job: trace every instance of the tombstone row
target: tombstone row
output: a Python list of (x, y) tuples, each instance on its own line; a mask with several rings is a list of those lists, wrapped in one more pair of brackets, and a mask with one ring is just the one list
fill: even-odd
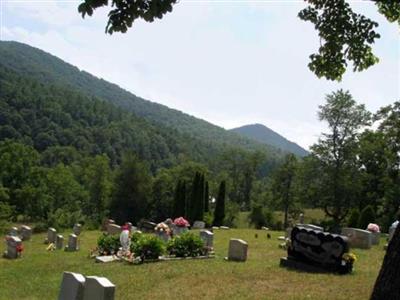
[[(49, 228), (47, 234), (47, 238), (45, 239), (45, 243), (50, 244), (54, 244), (57, 250), (61, 250), (63, 247), (64, 242), (64, 238), (63, 235), (57, 234), (57, 230), (53, 228)], [(78, 237), (76, 233), (81, 233), (81, 226), (82, 225), (78, 224), (79, 226), (75, 225), (74, 228), (74, 233), (71, 233), (68, 238), (68, 243), (66, 247), (65, 246), (65, 251), (77, 251), (79, 250), (78, 241)]]
[(10, 230), (8, 235), (11, 236), (15, 236), (20, 238), (21, 240), (26, 241), (30, 240), (32, 236), (32, 228), (26, 225), (22, 225), (19, 229), (16, 227), (12, 227)]
[(58, 300), (113, 300), (115, 296), (115, 285), (112, 283), (105, 277), (91, 276), (86, 277), (81, 274), (69, 272), (65, 272), (64, 271), (60, 290)]

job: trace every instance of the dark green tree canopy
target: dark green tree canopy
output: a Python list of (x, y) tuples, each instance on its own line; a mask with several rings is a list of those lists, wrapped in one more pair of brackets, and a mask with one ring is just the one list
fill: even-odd
[(90, 16), (92, 15), (95, 9), (104, 6), (108, 6), (110, 3), (113, 8), (108, 14), (109, 18), (106, 28), (106, 32), (110, 34), (114, 32), (120, 32), (125, 33), (132, 26), (134, 21), (140, 18), (148, 22), (153, 22), (156, 18), (160, 19), (168, 12), (172, 12), (172, 5), (178, 1), (176, 0), (110, 0), (112, 1), (104, 0), (85, 0), (78, 6), (78, 10), (84, 18), (86, 14)]

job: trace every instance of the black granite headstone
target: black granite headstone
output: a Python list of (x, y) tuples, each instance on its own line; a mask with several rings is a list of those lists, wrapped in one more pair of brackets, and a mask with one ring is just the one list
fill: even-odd
[(311, 229), (299, 226), (295, 226), (291, 233), (291, 243), (288, 249), (288, 257), (281, 260), (281, 265), (290, 266), (291, 261), (294, 267), (305, 265), (308, 270), (323, 271), (345, 273), (351, 271), (352, 265), (347, 263), (343, 260), (343, 254), (347, 253), (349, 249), (347, 237)]

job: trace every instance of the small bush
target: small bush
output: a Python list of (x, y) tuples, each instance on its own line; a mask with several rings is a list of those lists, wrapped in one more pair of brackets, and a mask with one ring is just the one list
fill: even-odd
[(97, 243), (100, 254), (107, 255), (113, 254), (118, 252), (120, 245), (119, 235), (108, 235), (104, 233), (98, 238), (98, 239)]
[(264, 207), (263, 205), (259, 204), (253, 204), (251, 211), (248, 217), (249, 221), (249, 223), (254, 225), (256, 227), (255, 228), (259, 229), (263, 226), (269, 226), (271, 227), (274, 223), (274, 217), (273, 212)]
[(181, 235), (174, 238), (168, 242), (167, 248), (169, 255), (174, 255), (178, 257), (194, 257), (199, 256), (204, 254), (204, 246), (203, 242), (200, 237), (197, 236), (190, 232), (186, 232)]
[(137, 243), (140, 238), (142, 237), (142, 233), (138, 232), (133, 232), (131, 235), (131, 252), (132, 250), (133, 245), (132, 247), (132, 245)]
[(358, 222), (360, 217), (360, 213), (358, 209), (354, 208), (353, 208), (350, 213), (350, 215), (347, 223), (348, 227), (356, 228), (358, 226)]
[(133, 243), (131, 245), (131, 249), (135, 256), (136, 257), (141, 257), (143, 261), (144, 260), (149, 259), (158, 259), (158, 257), (162, 255), (165, 251), (164, 243), (157, 237), (152, 235), (146, 236), (147, 235), (142, 235)]
[(365, 207), (361, 212), (358, 223), (358, 228), (362, 229), (366, 229), (369, 223), (375, 223), (375, 214), (374, 210), (372, 206), (369, 205)]

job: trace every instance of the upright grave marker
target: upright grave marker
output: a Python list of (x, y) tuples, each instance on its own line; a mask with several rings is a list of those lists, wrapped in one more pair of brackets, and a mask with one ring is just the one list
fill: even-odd
[(347, 263), (345, 254), (349, 251), (348, 241), (346, 237), (304, 227), (300, 226), (295, 226), (291, 233), (291, 243), (288, 249), (288, 257), (281, 258), (281, 266), (289, 267), (299, 269), (306, 271), (323, 272), (332, 272), (347, 273), (352, 270), (352, 263)]
[(342, 228), (342, 230), (341, 234), (344, 236), (348, 237), (350, 247), (355, 248), (366, 249), (370, 249), (372, 246), (372, 239), (373, 241), (372, 233), (369, 231), (356, 228)]
[(240, 239), (230, 239), (229, 246), (228, 256), (227, 259), (233, 261), (243, 261), (243, 262), (247, 260), (248, 244), (244, 241)]
[(84, 289), (85, 285), (85, 278), (83, 275), (75, 273), (69, 272), (64, 272), (63, 275), (60, 292), (59, 293), (58, 300), (82, 300), (83, 298)]
[(120, 234), (121, 232), (121, 226), (114, 224), (108, 224), (107, 227), (107, 233), (111, 235)]
[(64, 238), (62, 235), (57, 235), (56, 238), (56, 249), (61, 250), (63, 248)]
[(71, 234), (69, 235), (68, 244), (65, 249), (67, 251), (77, 251), (79, 250), (78, 245), (78, 240), (76, 235), (75, 234)]
[(11, 259), (15, 259), (18, 258), (21, 252), (22, 248), (22, 242), (20, 238), (16, 236), (7, 236), (6, 239), (6, 243), (7, 249), (4, 253), (4, 257)]
[(32, 234), (32, 230), (31, 227), (24, 225), (23, 224), (20, 228), (21, 238), (23, 241), (27, 241), (31, 239)]
[(199, 234), (201, 239), (203, 240), (205, 247), (210, 248), (214, 247), (213, 246), (213, 242), (214, 234), (211, 232), (207, 230), (200, 230), (200, 232)]
[(56, 229), (52, 228), (49, 228), (47, 233), (47, 237), (45, 241), (45, 243), (49, 244), (51, 243), (55, 243), (56, 239), (57, 232)]
[(83, 300), (114, 300), (115, 292), (115, 285), (108, 280), (107, 278), (94, 276), (87, 276), (86, 279)]
[(74, 225), (73, 229), (73, 233), (78, 236), (81, 234), (82, 226), (82, 225), (78, 223)]

